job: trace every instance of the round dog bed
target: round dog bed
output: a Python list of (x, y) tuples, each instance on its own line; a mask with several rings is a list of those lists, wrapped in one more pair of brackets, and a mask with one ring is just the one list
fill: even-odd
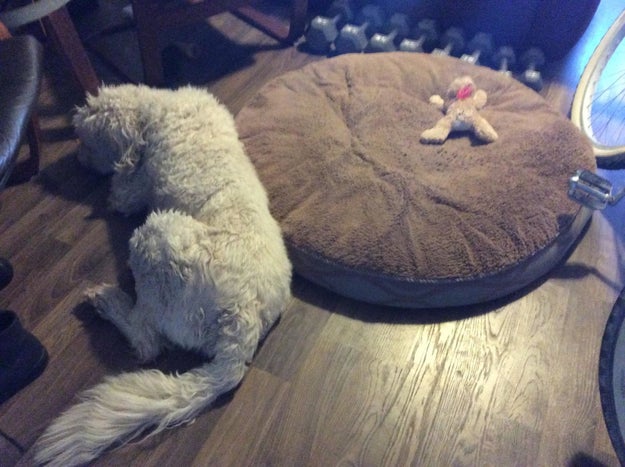
[[(347, 55), (314, 63), (270, 81), (237, 115), (237, 124), (242, 140), (269, 194), (272, 212), (281, 224), (295, 272), (340, 294), (372, 303), (415, 308), (464, 305), (494, 299), (516, 291), (549, 271), (569, 250), (590, 217), (589, 212), (567, 198), (567, 180), (576, 169), (595, 169), (592, 149), (575, 127), (535, 92), (501, 73), (452, 58), (399, 52), (387, 54)], [(470, 74), (478, 87), (488, 92), (488, 102), (480, 112), (498, 132), (499, 140), (484, 145), (466, 132), (453, 133), (443, 145), (424, 145), (419, 138), (422, 131), (433, 126), (443, 114), (429, 102), (430, 95), (443, 93), (454, 78)]]

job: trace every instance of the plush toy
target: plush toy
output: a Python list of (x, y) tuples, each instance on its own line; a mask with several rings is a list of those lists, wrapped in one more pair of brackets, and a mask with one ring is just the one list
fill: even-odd
[(423, 132), (420, 139), (422, 143), (431, 144), (442, 144), (447, 138), (451, 131), (471, 131), (480, 140), (486, 143), (497, 141), (498, 135), (491, 125), (480, 115), (479, 110), (485, 106), (487, 99), (487, 95), (485, 91), (477, 88), (471, 77), (464, 76), (454, 79), (447, 90), (445, 100), (439, 95), (434, 95), (430, 97), (429, 101), (446, 114), (440, 119), (433, 128), (428, 129)]

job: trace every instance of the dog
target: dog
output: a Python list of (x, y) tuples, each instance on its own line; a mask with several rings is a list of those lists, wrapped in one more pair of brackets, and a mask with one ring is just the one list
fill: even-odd
[(110, 321), (122, 332), (142, 362), (152, 361), (167, 344), (202, 353), (208, 362), (183, 374), (168, 375), (158, 370), (143, 370), (110, 377), (82, 394), (82, 400), (55, 420), (36, 443), (35, 461), (64, 466), (83, 464), (95, 458), (112, 445), (117, 446), (148, 432), (152, 435), (170, 427), (188, 423), (220, 395), (238, 386), (257, 348), (289, 303), (292, 271), (278, 222), (270, 215), (268, 197), (238, 137), (232, 114), (207, 91), (189, 86), (175, 90), (152, 89), (141, 85), (102, 86), (97, 96), (88, 96), (86, 104), (77, 109), (73, 122), (81, 143), (78, 161), (102, 174), (112, 174), (109, 207), (126, 215), (148, 210), (146, 222), (134, 231), (130, 240), (129, 264), (135, 279), (136, 301), (116, 286), (104, 284), (88, 290), (86, 296), (101, 317)]

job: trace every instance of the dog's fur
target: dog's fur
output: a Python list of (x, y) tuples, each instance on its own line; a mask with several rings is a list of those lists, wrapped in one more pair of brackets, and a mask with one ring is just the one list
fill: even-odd
[(81, 162), (101, 173), (113, 173), (109, 203), (115, 210), (128, 214), (147, 209), (152, 213), (130, 238), (130, 266), (135, 277), (136, 301), (117, 287), (102, 285), (87, 291), (87, 297), (102, 317), (112, 322), (125, 336), (143, 362), (155, 358), (167, 342), (198, 352), (213, 360), (182, 375), (167, 375), (157, 370), (145, 370), (111, 377), (83, 394), (82, 401), (58, 417), (37, 442), (36, 462), (67, 466), (85, 463), (101, 454), (108, 446), (125, 442), (150, 430), (151, 434), (192, 420), (199, 412), (221, 394), (238, 386), (258, 345), (290, 300), (291, 268), (277, 222), (270, 215), (267, 196), (237, 136), (232, 115), (205, 90), (188, 87), (175, 91), (150, 89), (144, 86), (123, 85), (102, 88), (98, 96), (89, 96), (86, 105), (78, 109), (73, 122), (82, 144), (79, 155)]

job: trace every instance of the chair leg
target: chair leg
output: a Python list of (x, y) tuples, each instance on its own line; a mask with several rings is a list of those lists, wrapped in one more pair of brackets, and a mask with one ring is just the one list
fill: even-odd
[(28, 181), (39, 172), (39, 167), (41, 150), (40, 137), (40, 129), (37, 115), (33, 114), (31, 117), (27, 127), (27, 137), (29, 148), (29, 155), (27, 159), (17, 163), (12, 172), (8, 180), (7, 185), (14, 185), (23, 183)]
[[(131, 0), (136, 24), (142, 26), (137, 28), (138, 40), (144, 74), (144, 82), (151, 86), (161, 86), (165, 84), (160, 42), (162, 32), (155, 18), (163, 18), (162, 6), (159, 2), (151, 0)], [(304, 33), (308, 4), (308, 0), (292, 0), (290, 19), (290, 24), (287, 26), (276, 18), (260, 11), (250, 6), (242, 6), (230, 5), (234, 12), (270, 35), (285, 43), (291, 44)], [(218, 2), (209, 3), (203, 9), (198, 7), (196, 11), (208, 16), (226, 10), (228, 5), (217, 5)], [(183, 18), (182, 22), (190, 22)], [(243, 2), (232, 2), (240, 4)], [(179, 8), (178, 13), (183, 10)]]
[(31, 174), (29, 178), (37, 174), (39, 170), (41, 148), (40, 129), (38, 116), (34, 113), (31, 117), (27, 130), (27, 137), (30, 153), (25, 169)]
[(7, 39), (11, 37), (11, 35), (9, 31), (6, 27), (1, 21), (0, 23), (0, 40)]
[(85, 93), (97, 95), (100, 82), (93, 68), (86, 52), (65, 6), (62, 7), (42, 19), (42, 21), (45, 31), (50, 35), (58, 50), (69, 65), (78, 83)]
[(308, 8), (308, 0), (292, 0), (290, 16), (290, 22), (287, 27), (283, 22), (272, 16), (262, 12), (252, 6), (243, 6), (234, 11), (236, 14), (276, 39), (289, 45), (296, 41), (304, 32), (307, 12)]
[(158, 29), (154, 27), (152, 19), (158, 15), (158, 12), (152, 12), (155, 7), (153, 2), (139, 1), (132, 0), (133, 13), (135, 18), (135, 24), (143, 26), (137, 28), (137, 34), (144, 75), (144, 83), (150, 86), (160, 86), (164, 85), (164, 75), (163, 64), (160, 45), (160, 33)]

